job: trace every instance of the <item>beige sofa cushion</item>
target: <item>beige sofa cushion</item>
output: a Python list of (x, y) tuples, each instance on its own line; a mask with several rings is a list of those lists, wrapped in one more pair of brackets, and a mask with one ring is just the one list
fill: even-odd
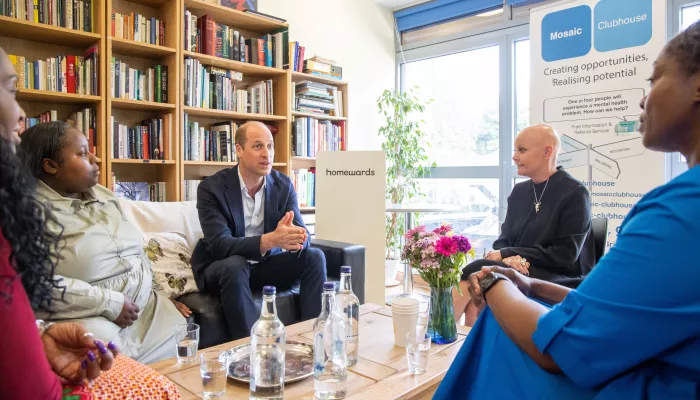
[(198, 241), (203, 235), (199, 221), (196, 205), (196, 201), (180, 202), (154, 202), (132, 201), (120, 198), (119, 201), (123, 212), (127, 219), (137, 227), (142, 233), (153, 232), (173, 232), (180, 233), (185, 239), (191, 252)]
[(179, 233), (167, 232), (143, 233), (143, 239), (144, 251), (150, 260), (153, 272), (154, 289), (162, 292), (171, 299), (176, 299), (185, 294), (198, 291), (191, 267), (191, 252), (183, 236)]

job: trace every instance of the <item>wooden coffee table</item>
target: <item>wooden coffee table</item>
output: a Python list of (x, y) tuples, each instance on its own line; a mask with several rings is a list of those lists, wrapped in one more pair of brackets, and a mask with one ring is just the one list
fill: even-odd
[[(412, 375), (408, 373), (405, 349), (394, 346), (393, 326), (390, 308), (373, 304), (365, 304), (360, 307), (360, 360), (348, 372), (348, 399), (358, 399), (381, 400), (401, 398), (427, 399), (431, 398), (459, 350), (470, 328), (458, 325), (458, 338), (456, 342), (446, 345), (432, 345), (427, 372), (420, 375)], [(174, 382), (185, 400), (202, 398), (203, 394), (198, 362), (180, 366), (174, 358), (149, 365), (154, 369)], [(286, 327), (286, 339), (313, 344), (313, 319)], [(303, 381), (285, 385), (284, 399), (312, 399), (314, 379), (311, 377)], [(228, 379), (225, 399), (248, 399), (249, 390), (247, 385)], [(227, 349), (249, 342), (249, 337), (207, 349)]]

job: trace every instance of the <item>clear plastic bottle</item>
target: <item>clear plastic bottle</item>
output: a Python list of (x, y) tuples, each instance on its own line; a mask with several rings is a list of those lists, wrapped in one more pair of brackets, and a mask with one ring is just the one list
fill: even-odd
[(351, 278), (351, 266), (341, 266), (341, 272), (339, 289), (336, 298), (336, 302), (338, 310), (345, 317), (346, 331), (346, 350), (348, 367), (354, 366), (358, 362), (359, 340), (359, 308), (360, 304), (358, 299), (352, 291)]
[(347, 392), (347, 376), (346, 333), (344, 318), (337, 310), (335, 299), (335, 282), (325, 282), (323, 286), (324, 291), (322, 297), (322, 310), (313, 327), (314, 335), (314, 390), (316, 398), (321, 400), (336, 399), (343, 399)]
[(275, 300), (276, 288), (272, 286), (264, 286), (263, 291), (263, 300), (260, 318), (256, 321), (251, 330), (250, 377), (250, 399), (283, 399), (285, 368), (285, 327), (277, 316)]

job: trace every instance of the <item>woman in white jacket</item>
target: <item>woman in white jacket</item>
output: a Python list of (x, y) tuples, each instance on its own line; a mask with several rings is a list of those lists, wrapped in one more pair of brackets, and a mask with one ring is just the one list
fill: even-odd
[[(56, 269), (57, 277), (64, 278), (60, 285), (65, 287), (62, 301), (54, 302), (54, 313), (49, 316), (52, 320), (72, 320), (82, 324), (99, 338), (116, 343), (124, 354), (146, 364), (175, 356), (174, 334), (176, 325), (185, 322), (183, 315), (169, 299), (153, 290), (151, 264), (143, 250), (141, 233), (125, 219), (115, 195), (105, 187), (98, 185), (99, 170), (95, 156), (89, 152), (87, 140), (83, 134), (63, 122), (52, 122), (38, 125), (23, 132), (20, 155), (29, 169), (40, 181), (37, 187), (37, 198), (46, 203), (58, 223), (48, 223), (50, 229), (61, 235), (60, 257)], [(54, 298), (62, 298), (58, 292)]]

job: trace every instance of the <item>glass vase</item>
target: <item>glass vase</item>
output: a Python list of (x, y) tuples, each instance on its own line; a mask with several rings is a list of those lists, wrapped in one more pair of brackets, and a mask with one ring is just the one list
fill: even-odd
[(431, 301), (430, 320), (428, 328), (428, 333), (430, 334), (432, 342), (436, 344), (446, 344), (454, 342), (457, 338), (456, 322), (454, 316), (454, 312), (452, 294), (452, 287), (442, 288), (431, 286)]

